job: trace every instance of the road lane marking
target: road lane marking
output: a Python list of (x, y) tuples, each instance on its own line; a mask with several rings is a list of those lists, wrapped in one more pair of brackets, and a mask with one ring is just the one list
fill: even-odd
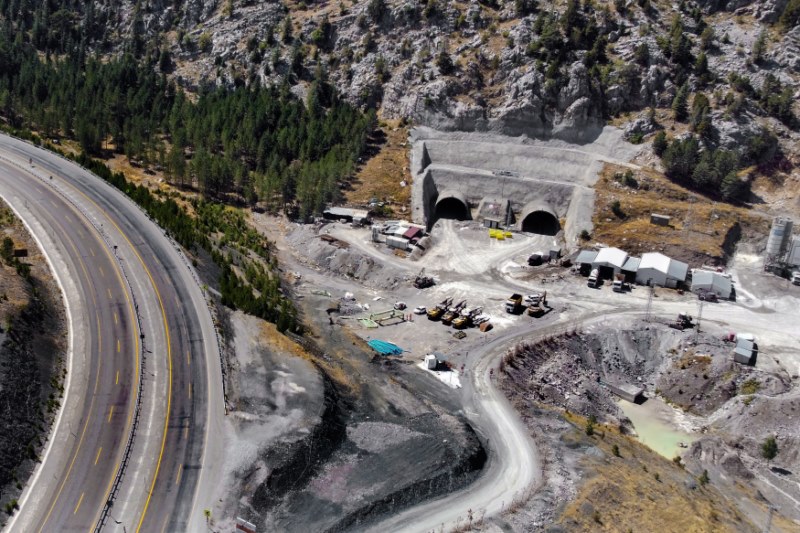
[(109, 412), (108, 418), (108, 422), (110, 423), (113, 413), (114, 409), (114, 406), (112, 405)]
[(118, 324), (118, 316), (117, 312), (114, 312), (113, 315), (114, 320), (115, 324)]
[(99, 268), (100, 273), (102, 277), (105, 277), (104, 270), (102, 267), (102, 266), (97, 267)]
[[(86, 434), (93, 410), (93, 406), (95, 402), (97, 388), (99, 383), (100, 369), (102, 365), (102, 359), (99, 357), (95, 378), (94, 393), (91, 398), (88, 415), (82, 429), (80, 437), (66, 474), (62, 480), (54, 499), (38, 531), (41, 533), (44, 529), (61, 495), (79, 454)], [(91, 286), (91, 279), (88, 274), (86, 267), (72, 240), (66, 235), (66, 240), (72, 249), (75, 257), (77, 259), (86, 279), (87, 283)], [(95, 312), (98, 331), (98, 352), (102, 342), (102, 336), (100, 328), (99, 312)], [(89, 291), (90, 295), (95, 307), (97, 307), (94, 291)]]
[(96, 465), (97, 465), (102, 449), (102, 447), (99, 447), (97, 453), (94, 463)]
[(85, 493), (82, 493), (73, 512), (73, 514), (76, 514), (83, 500)]
[(179, 482), (181, 477), (182, 469), (182, 465), (179, 465), (179, 467), (175, 482), (176, 486)]
[(50, 200), (51, 205), (53, 205), (53, 207), (57, 208), (59, 207), (57, 203), (51, 199)]
[(89, 248), (90, 252), (93, 257), (97, 257), (96, 256), (95, 252), (93, 248)]
[(116, 371), (115, 385), (117, 385), (119, 382), (119, 370)]
[(189, 427), (188, 424), (185, 428), (184, 433), (184, 439), (188, 439), (188, 435)]
[(109, 299), (113, 299), (113, 298), (110, 288), (107, 288), (107, 293), (109, 297)]
[(188, 389), (188, 396), (190, 401), (191, 401), (192, 395), (192, 385), (190, 382)]
[(117, 352), (120, 353), (121, 351), (121, 344), (119, 339), (117, 339)]
[(187, 366), (190, 366), (191, 364), (191, 360), (190, 353), (187, 349), (186, 355), (187, 361)]
[[(104, 214), (125, 240), (147, 274), (159, 302), (166, 339), (168, 367), (168, 382), (166, 414), (160, 452), (153, 477), (139, 522), (136, 529), (137, 533), (141, 530), (156, 483), (164, 453), (169, 425), (172, 392), (173, 370), (171, 339), (167, 318), (162, 296), (149, 269), (136, 248), (119, 226), (102, 208), (77, 186), (72, 185), (73, 189)], [(131, 316), (133, 316), (133, 309), (126, 290), (123, 290), (129, 305)], [(136, 366), (138, 366), (138, 338), (135, 338), (136, 346), (135, 354), (137, 359)], [(130, 425), (134, 409), (129, 409), (128, 426)], [(122, 279), (117, 268), (117, 276), (122, 286)], [(109, 495), (113, 481), (113, 477), (107, 491)], [(111, 259), (108, 249), (103, 248), (107, 256)], [(139, 386), (137, 381), (133, 389)], [(99, 237), (95, 234), (95, 238), (99, 241)], [(138, 382), (139, 375), (136, 374)]]

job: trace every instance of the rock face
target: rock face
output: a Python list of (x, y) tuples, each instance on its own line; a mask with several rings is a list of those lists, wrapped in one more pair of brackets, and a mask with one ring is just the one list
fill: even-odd
[[(180, 84), (193, 90), (205, 85), (279, 84), (287, 81), (298, 95), (318, 76), (332, 83), (343, 97), (358, 106), (380, 108), (383, 117), (405, 119), (441, 130), (487, 132), (512, 136), (555, 137), (574, 142), (594, 139), (609, 118), (654, 107), (669, 108), (681, 86), (713, 97), (714, 127), (719, 130), (719, 143), (727, 147), (742, 146), (742, 139), (752, 134), (751, 123), (767, 117), (757, 105), (746, 105), (738, 119), (727, 111), (731, 73), (746, 77), (757, 91), (769, 71), (797, 91), (800, 71), (800, 26), (788, 32), (772, 31), (761, 61), (753, 61), (751, 51), (761, 31), (780, 17), (788, 0), (700, 0), (702, 13), (728, 12), (711, 23), (715, 36), (705, 48), (709, 74), (702, 81), (693, 64), (700, 54), (703, 26), (688, 9), (680, 15), (690, 51), (683, 65), (676, 64), (670, 39), (672, 20), (679, 8), (653, 7), (646, 11), (633, 1), (613, 8), (579, 3), (570, 28), (562, 8), (556, 13), (526, 8), (527, 0), (490, 4), (473, 1), (464, 5), (442, 1), (382, 0), (310, 4), (229, 0), (150, 0), (146, 2), (94, 0), (94, 18), (107, 36), (138, 35), (154, 53), (169, 52), (172, 62), (171, 73)], [(108, 37), (88, 45), (103, 53), (127, 49), (124, 39)], [(629, 138), (647, 136), (659, 126), (638, 119), (629, 129)]]

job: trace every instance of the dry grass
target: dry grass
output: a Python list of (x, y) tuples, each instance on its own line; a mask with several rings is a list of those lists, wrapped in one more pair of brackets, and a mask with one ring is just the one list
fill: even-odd
[[(657, 531), (704, 532), (755, 531), (755, 526), (744, 516), (712, 485), (690, 489), (686, 486), (694, 477), (678, 464), (662, 457), (633, 439), (608, 426), (596, 426), (594, 437), (586, 437), (583, 431), (586, 419), (573, 415), (566, 416), (577, 427), (572, 438), (581, 441), (588, 440), (605, 454), (601, 457), (587, 455), (584, 464), (587, 469), (585, 482), (577, 496), (565, 509), (558, 521), (570, 531)], [(615, 457), (612, 451), (614, 445), (618, 446), (620, 457)]]
[[(615, 174), (622, 174), (628, 169), (607, 163), (595, 187), (596, 194), (595, 211), (593, 219), (595, 229), (593, 240), (612, 246), (618, 246), (634, 254), (652, 251), (661, 251), (694, 264), (723, 261), (726, 256), (725, 239), (738, 223), (744, 231), (753, 230), (765, 232), (768, 228), (766, 219), (746, 209), (723, 203), (717, 203), (673, 183), (664, 176), (652, 170), (645, 169), (634, 172), (634, 177), (638, 183), (638, 189), (626, 186), (615, 178)], [(649, 220), (652, 212), (673, 217), (670, 226), (652, 225)], [(614, 201), (618, 201), (625, 218), (620, 218), (613, 213), (611, 207)]]
[[(407, 208), (410, 202), (411, 188), (411, 176), (409, 168), (408, 128), (396, 121), (382, 121), (378, 133), (373, 136), (367, 152), (372, 154), (359, 168), (352, 183), (352, 189), (344, 192), (347, 203), (364, 205), (374, 198)], [(406, 181), (406, 187), (399, 185), (402, 180)]]

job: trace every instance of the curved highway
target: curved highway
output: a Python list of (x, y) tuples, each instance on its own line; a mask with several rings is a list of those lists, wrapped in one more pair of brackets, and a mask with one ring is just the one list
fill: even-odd
[(219, 440), (224, 416), (218, 348), (213, 323), (195, 275), (177, 248), (152, 221), (123, 194), (75, 164), (16, 139), (0, 135), (0, 194), (17, 212), (42, 247), (65, 295), (70, 331), (69, 373), (63, 405), (39, 465), (20, 499), (20, 510), (7, 524), (8, 531), (183, 531), (204, 526), (203, 509), (212, 505), (208, 498), (222, 463)]

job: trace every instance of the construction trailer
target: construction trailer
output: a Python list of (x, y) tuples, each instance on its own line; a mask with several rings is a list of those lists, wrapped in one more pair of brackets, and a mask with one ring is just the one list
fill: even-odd
[(606, 382), (605, 384), (612, 393), (621, 398), (632, 403), (641, 403), (644, 399), (644, 389), (633, 384), (621, 383), (614, 383)]
[(741, 334), (736, 337), (736, 346), (734, 349), (734, 361), (738, 363), (750, 366), (755, 366), (757, 358), (758, 348), (753, 335)]
[(666, 226), (670, 225), (671, 218), (670, 216), (653, 213), (651, 213), (650, 219), (650, 223), (655, 225)]
[(386, 243), (388, 247), (396, 249), (406, 250), (409, 245), (409, 241), (405, 238), (401, 236), (388, 236), (386, 239)]
[(426, 355), (424, 360), (425, 362), (425, 367), (429, 370), (436, 370), (438, 366), (438, 360), (435, 354), (431, 354)]

